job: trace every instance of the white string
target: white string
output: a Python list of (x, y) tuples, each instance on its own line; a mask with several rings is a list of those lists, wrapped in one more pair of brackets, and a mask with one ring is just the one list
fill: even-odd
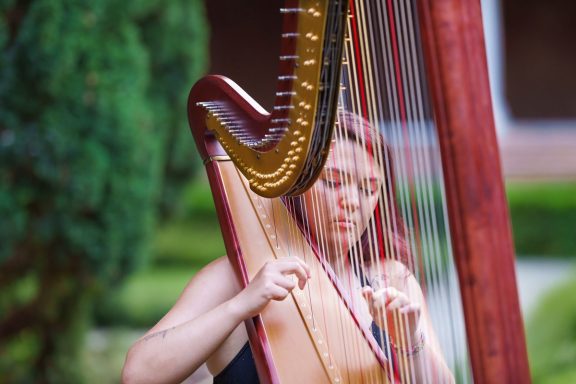
[[(369, 6), (366, 11), (361, 1), (357, 7), (360, 40), (360, 47), (363, 59), (363, 71), (365, 79), (365, 91), (367, 96), (368, 114), (368, 121), (373, 127), (377, 126), (380, 119), (378, 112), (377, 99), (375, 96), (378, 88), (378, 83), (374, 81), (374, 76), (379, 70), (373, 71), (371, 64), (378, 63), (371, 58), (379, 51), (374, 51), (372, 43), (374, 40), (368, 37), (366, 29), (367, 24), (371, 34), (373, 34), (372, 25), (370, 22)], [(375, 220), (371, 220), (371, 228), (368, 228), (370, 234), (369, 239), (370, 258), (371, 270), (376, 272), (376, 276), (384, 269), (377, 254), (379, 251), (378, 241), (379, 236)], [(384, 180), (385, 185), (390, 185), (392, 182), (383, 171), (383, 160), (381, 155), (383, 150), (377, 137), (372, 137), (371, 142), (373, 143), (372, 156), (376, 161), (376, 171)], [(387, 188), (383, 187), (377, 203), (382, 216), (388, 220), (392, 216), (388, 204)], [(384, 230), (384, 249), (388, 251), (387, 254), (392, 254), (392, 259), (395, 258), (394, 252), (390, 253), (393, 247), (390, 243), (392, 239), (385, 234), (392, 232), (389, 230)], [(392, 333), (388, 331), (387, 317), (384, 315), (384, 332), (389, 335)], [(384, 345), (383, 334), (381, 331), (380, 338), (381, 345)], [(367, 155), (365, 152), (364, 157), (365, 166), (367, 169)], [(396, 318), (394, 320), (397, 326), (400, 319)], [(388, 347), (387, 355), (391, 357), (389, 346)], [(363, 138), (363, 147), (366, 147), (365, 142), (365, 138)], [(374, 168), (369, 171), (374, 173)], [(392, 366), (388, 368), (392, 371)], [(360, 133), (363, 135), (364, 131)]]
[[(361, 104), (360, 103), (359, 87), (357, 85), (357, 75), (356, 62), (354, 59), (354, 55), (350, 53), (353, 49), (352, 38), (353, 40), (352, 32), (351, 20), (349, 17), (347, 21), (348, 33), (348, 40), (345, 46), (345, 54), (346, 62), (348, 63), (346, 76), (342, 78), (349, 80), (349, 83), (345, 83), (346, 92), (343, 91), (342, 94), (347, 96), (350, 101), (349, 106), (344, 102), (342, 103), (346, 110), (348, 110), (357, 115), (356, 106)], [(362, 257), (359, 250), (353, 250), (352, 254), (353, 258), (352, 262), (356, 265), (360, 265), (360, 260)], [(347, 140), (347, 130), (340, 123), (340, 129)], [(350, 183), (350, 180), (345, 180), (346, 185)], [(361, 236), (357, 235), (358, 239)], [(358, 307), (358, 304), (354, 305)]]
[[(420, 74), (421, 55), (418, 45), (413, 0), (394, 0), (391, 15), (384, 1), (374, 3), (357, 0), (355, 5), (358, 46), (354, 42), (350, 32), (344, 48), (343, 82), (347, 89), (339, 95), (339, 108), (366, 119), (373, 128), (386, 120), (390, 121), (386, 125), (393, 161), (387, 157), (389, 153), (377, 137), (366, 138), (363, 128), (355, 136), (356, 145), (364, 149), (368, 139), (372, 144), (372, 153), (363, 152), (358, 167), (364, 167), (363, 175), (373, 171), (384, 178), (383, 192), (377, 202), (381, 222), (369, 221), (367, 255), (361, 245), (352, 247), (347, 253), (339, 242), (336, 249), (328, 243), (329, 228), (325, 228), (326, 216), (333, 217), (339, 201), (331, 201), (314, 190), (308, 205), (305, 199), (299, 199), (300, 209), (304, 216), (311, 215), (317, 247), (337, 276), (344, 277), (343, 286), (355, 290), (354, 272), (348, 269), (347, 264), (359, 266), (362, 271), (385, 272), (378, 255), (383, 247), (387, 260), (401, 261), (392, 236), (397, 234), (402, 223), (396, 221), (396, 209), (406, 222), (405, 239), (410, 250), (407, 268), (412, 270), (417, 279), (429, 294), (442, 298), (438, 302), (439, 310), (452, 316), (445, 322), (437, 325), (438, 335), (453, 341), (463, 328), (457, 319), (460, 312), (452, 306), (449, 299), (457, 284), (450, 280), (442, 285), (446, 268), (451, 275), (455, 273), (449, 242), (443, 250), (440, 228), (444, 230), (448, 242), (451, 235), (447, 228), (444, 184), (439, 182), (442, 202), (439, 209), (434, 194), (434, 183), (442, 179), (442, 172), (438, 168), (438, 157), (426, 150), (427, 146), (438, 142), (426, 122), (426, 92), (421, 89), (426, 85)], [(429, 363), (415, 367), (413, 360), (400, 358), (397, 366), (402, 381), (413, 382), (417, 370), (425, 372), (423, 382), (438, 382), (441, 377), (432, 377), (433, 370)], [(405, 316), (393, 320), (397, 335), (390, 335), (386, 317), (383, 331), (405, 350), (414, 344)], [(338, 176), (344, 185), (341, 193), (348, 193), (350, 188), (360, 184), (364, 190), (369, 189), (368, 180), (342, 173)], [(333, 156), (341, 155), (341, 146), (349, 139), (348, 132), (339, 120)], [(390, 20), (394, 21), (400, 75), (396, 73)], [(360, 227), (346, 230), (348, 239), (361, 239)], [(316, 308), (317, 321), (334, 314), (327, 314), (325, 308)], [(349, 294), (351, 306), (358, 309), (357, 297), (352, 290)], [(396, 184), (401, 187), (397, 189), (398, 203), (386, 194), (393, 193)], [(361, 359), (358, 345), (350, 347), (356, 352), (349, 357)], [(290, 240), (287, 253), (297, 255), (294, 245)], [(360, 93), (363, 88), (366, 99), (366, 109), (362, 111), (362, 98)], [(457, 357), (461, 351), (452, 341), (453, 353)], [(363, 72), (365, 82), (359, 85), (358, 72)], [(356, 340), (342, 331), (342, 340)], [(365, 196), (361, 196), (359, 209), (363, 210)], [(373, 376), (363, 378), (369, 382), (378, 382)], [(355, 51), (362, 57), (358, 64), (355, 59)], [(448, 266), (442, 259), (443, 254), (448, 254)], [(347, 28), (351, 31), (351, 20), (347, 19)], [(383, 235), (384, 243), (379, 243), (378, 235)], [(388, 366), (390, 373), (394, 369), (390, 360)], [(375, 161), (371, 167), (369, 154)], [(391, 180), (394, 173), (397, 180)], [(379, 345), (386, 345), (381, 339)], [(403, 360), (409, 360), (406, 367)]]

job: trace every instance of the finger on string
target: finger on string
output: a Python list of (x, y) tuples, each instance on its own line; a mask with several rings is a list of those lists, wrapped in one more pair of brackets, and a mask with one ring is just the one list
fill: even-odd
[(388, 304), (392, 301), (400, 297), (401, 298), (405, 299), (405, 301), (409, 301), (406, 295), (401, 291), (393, 287), (387, 287), (381, 289), (383, 297), (384, 295), (386, 299), (386, 304)]
[(399, 297), (399, 292), (395, 288), (391, 287), (382, 288), (375, 291), (373, 295), (373, 299), (374, 305), (378, 308), (387, 307), (390, 302)]
[(274, 279), (274, 283), (279, 286), (289, 291), (291, 291), (296, 287), (296, 283), (292, 277), (291, 276), (281, 275)]
[(368, 308), (371, 314), (374, 316), (374, 308), (373, 295), (373, 291), (371, 287), (367, 286), (366, 286), (362, 288), (362, 295), (368, 305)]
[(309, 267), (301, 258), (297, 257), (286, 257), (281, 259), (278, 263), (278, 265), (280, 265), (288, 263), (288, 264), (293, 263), (301, 267), (304, 272), (304, 275), (308, 278), (312, 277), (311, 276), (310, 269)]
[(362, 294), (366, 299), (367, 300), (371, 301), (373, 296), (373, 289), (369, 286), (364, 286), (362, 289)]
[(409, 304), (404, 306), (399, 309), (399, 312), (403, 314), (419, 314), (420, 312), (421, 307), (419, 303), (411, 303)]
[(290, 274), (295, 274), (299, 281), (298, 285), (299, 285), (300, 289), (303, 289), (309, 277), (309, 276), (302, 264), (296, 261), (282, 261), (277, 263), (277, 267), (279, 272), (285, 275)]
[(387, 311), (391, 311), (398, 310), (403, 307), (408, 303), (405, 297), (401, 296), (397, 296), (397, 297), (390, 301), (386, 304), (386, 309)]
[(372, 297), (372, 304), (375, 309), (380, 309), (384, 307), (386, 302), (386, 296), (382, 289), (373, 292)]
[(281, 301), (285, 299), (288, 296), (289, 292), (288, 290), (280, 286), (276, 285), (271, 289), (270, 299), (272, 299), (276, 301)]
[(297, 257), (295, 256), (290, 258), (300, 264), (305, 271), (309, 279), (311, 276), (310, 267), (299, 257)]

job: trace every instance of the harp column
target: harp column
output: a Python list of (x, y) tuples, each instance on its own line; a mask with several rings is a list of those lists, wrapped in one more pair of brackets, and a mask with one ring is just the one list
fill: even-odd
[(514, 252), (494, 124), (485, 51), (480, 0), (422, 0), (418, 2), (426, 60), (441, 149), (453, 246), (460, 283), (473, 376), (476, 383), (530, 383), (523, 327), (515, 279)]

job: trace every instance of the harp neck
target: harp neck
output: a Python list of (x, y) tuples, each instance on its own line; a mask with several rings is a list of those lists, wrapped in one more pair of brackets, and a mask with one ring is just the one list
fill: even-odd
[(197, 83), (191, 91), (188, 104), (188, 111), (193, 133), (201, 155), (204, 159), (226, 153), (249, 182), (252, 190), (262, 196), (269, 197), (300, 194), (310, 187), (316, 179), (326, 159), (333, 129), (339, 86), (340, 68), (347, 10), (347, 3), (340, 1), (287, 1), (286, 7), (281, 10), (284, 14), (284, 31), (282, 38), (279, 75), (274, 108), (271, 113), (266, 112), (231, 80), (217, 76), (208, 76)]

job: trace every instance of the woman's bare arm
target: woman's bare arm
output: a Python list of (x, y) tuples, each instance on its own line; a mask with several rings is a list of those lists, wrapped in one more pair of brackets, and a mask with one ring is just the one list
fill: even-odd
[(173, 308), (149, 331), (130, 348), (124, 367), (122, 377), (124, 383), (170, 383), (181, 382), (193, 372), (211, 356), (242, 321), (259, 313), (270, 300), (283, 300), (296, 284), (287, 275), (293, 274), (298, 277), (299, 285), (303, 287), (309, 275), (308, 267), (298, 259), (292, 258), (269, 263), (262, 268), (247, 287), (242, 290), (226, 258), (221, 258), (202, 269), (189, 283)]
[(241, 311), (230, 300), (240, 291), (240, 287), (226, 258), (219, 258), (198, 272), (188, 284), (171, 310), (151, 329), (130, 348), (123, 368), (122, 379), (124, 383), (164, 383), (181, 382), (199, 367), (243, 320)]

